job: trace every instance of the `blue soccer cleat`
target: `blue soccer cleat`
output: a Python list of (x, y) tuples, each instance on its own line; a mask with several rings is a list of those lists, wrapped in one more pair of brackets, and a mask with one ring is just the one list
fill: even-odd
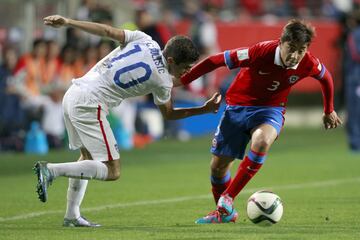
[(63, 224), (64, 227), (99, 227), (102, 225), (95, 223), (93, 223), (89, 221), (85, 218), (81, 216), (79, 218), (75, 219), (66, 219), (65, 217)]
[(222, 195), (219, 199), (217, 205), (217, 210), (221, 213), (226, 215), (230, 215), (233, 211), (234, 210), (233, 205), (233, 199), (228, 195)]
[(37, 175), (38, 181), (36, 188), (37, 193), (40, 200), (40, 201), (45, 202), (47, 201), (47, 188), (52, 184), (53, 178), (52, 174), (51, 173), (47, 167), (47, 162), (40, 162), (40, 161), (36, 163), (33, 169), (35, 170), (35, 174)]
[(238, 214), (236, 210), (234, 208), (232, 212), (230, 215), (223, 214), (221, 213), (217, 210), (211, 212), (206, 216), (195, 221), (196, 224), (211, 224), (228, 223), (233, 222), (234, 224), (237, 218), (238, 218)]

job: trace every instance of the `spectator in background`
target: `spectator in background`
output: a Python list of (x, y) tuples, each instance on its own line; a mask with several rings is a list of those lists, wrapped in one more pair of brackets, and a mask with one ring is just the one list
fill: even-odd
[(84, 50), (81, 57), (81, 60), (74, 60), (78, 63), (75, 64), (77, 65), (82, 69), (82, 73), (84, 74), (90, 70), (97, 62), (99, 59), (99, 51), (97, 47), (89, 45), (85, 50), (84, 48)]
[(18, 58), (18, 54), (15, 48), (11, 46), (5, 46), (3, 50), (2, 56), (3, 62), (0, 67), (0, 97), (2, 105), (0, 109), (0, 150), (12, 150), (21, 151), (23, 147), (21, 132), (24, 128), (25, 120), (25, 114), (22, 108), (20, 96), (9, 88), (8, 84), (12, 76), (12, 73), (15, 68)]
[[(76, 19), (84, 21), (91, 21), (106, 24), (113, 24), (113, 18), (111, 10), (109, 6), (107, 6), (100, 1), (92, 0), (82, 0), (80, 5), (76, 13)], [(82, 49), (86, 46), (92, 46), (97, 45), (101, 41), (101, 37), (84, 33), (75, 29), (67, 29), (68, 34), (68, 38), (67, 45), (74, 44), (70, 39), (72, 38), (76, 38), (86, 42), (86, 44), (77, 44), (77, 49)]]
[(113, 41), (105, 40), (107, 39), (102, 39), (99, 43), (97, 47), (98, 50), (99, 60), (103, 58), (107, 55), (117, 47), (115, 43)]
[(57, 80), (61, 67), (61, 63), (59, 55), (60, 55), (60, 46), (57, 42), (53, 40), (49, 40), (48, 42), (47, 40), (47, 46), (46, 63), (44, 71), (45, 71), (44, 78), (44, 82), (45, 84), (49, 84)]
[(62, 108), (62, 99), (66, 90), (67, 85), (65, 85), (58, 81), (54, 81), (46, 87), (46, 94), (43, 98), (42, 103), (42, 110), (41, 127), (46, 134), (50, 149), (51, 148), (59, 148), (63, 147), (63, 142), (65, 130), (65, 126), (63, 121)]
[(46, 42), (42, 39), (36, 39), (33, 43), (33, 49), (31, 53), (25, 54), (20, 58), (14, 71), (15, 75), (20, 77), (23, 82), (23, 89), (18, 91), (21, 93), (31, 101), (35, 96), (39, 96), (41, 89), (41, 84), (46, 83), (45, 72), (45, 66), (47, 50), (47, 46)]
[(264, 11), (266, 14), (264, 15), (270, 15), (278, 17), (288, 17), (290, 13), (290, 6), (288, 1), (286, 0), (281, 0), (269, 1), (269, 0), (264, 2)]
[(59, 73), (59, 79), (64, 85), (69, 86), (71, 85), (71, 81), (73, 78), (81, 76), (83, 72), (83, 69), (77, 63), (77, 57), (78, 53), (76, 49), (73, 47), (69, 45), (65, 45), (62, 49), (60, 54), (60, 58), (62, 63), (61, 69)]
[(94, 0), (82, 0), (80, 5), (78, 9), (76, 14), (76, 18), (79, 20), (85, 21), (90, 20), (90, 15), (92, 11), (92, 10), (96, 8), (96, 1)]
[(263, 14), (263, 5), (262, 1), (256, 0), (239, 0), (240, 5), (243, 6), (244, 9), (253, 16), (261, 16), (259, 15)]
[(30, 126), (30, 122), (35, 121), (40, 121), (42, 117), (42, 110), (43, 96), (42, 94), (43, 86), (47, 84), (46, 71), (46, 65), (47, 45), (45, 40), (41, 39), (36, 39), (33, 43), (33, 50), (29, 53), (24, 54), (19, 60), (14, 70), (14, 76), (9, 83), (12, 90), (16, 94), (21, 97), (21, 106), (23, 107), (26, 114), (26, 128)]
[[(217, 10), (212, 4), (207, 4), (202, 7), (194, 1), (187, 1), (185, 5), (185, 9), (186, 13), (192, 21), (189, 34), (192, 39), (199, 50), (200, 54), (200, 59), (204, 58), (219, 51), (217, 30), (215, 22), (217, 17)], [(191, 83), (188, 87), (191, 92), (195, 93), (200, 96), (208, 96), (215, 92), (218, 87), (216, 83), (216, 73), (211, 73), (201, 77), (198, 81)]]
[(155, 21), (153, 18), (145, 8), (141, 8), (135, 11), (135, 23), (139, 30), (146, 33), (147, 34), (152, 37), (152, 39), (158, 43), (161, 49), (163, 49), (165, 45), (165, 43), (169, 40), (171, 36), (171, 32), (166, 28), (166, 26)]
[(345, 85), (346, 107), (348, 116), (347, 119), (347, 131), (349, 146), (351, 150), (355, 152), (360, 153), (360, 11), (358, 8), (353, 14), (352, 19), (351, 19), (355, 27), (351, 30), (347, 39), (347, 55), (345, 67)]

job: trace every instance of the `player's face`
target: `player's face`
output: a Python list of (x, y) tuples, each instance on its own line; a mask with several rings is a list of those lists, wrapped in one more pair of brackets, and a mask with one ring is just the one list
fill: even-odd
[(307, 52), (308, 46), (307, 44), (301, 44), (289, 42), (284, 42), (280, 44), (280, 53), (281, 59), (283, 63), (286, 67), (292, 67), (299, 63)]
[(176, 78), (180, 78), (182, 75), (190, 70), (193, 64), (191, 63), (184, 63), (176, 64), (174, 61), (169, 67), (169, 73), (172, 75)]

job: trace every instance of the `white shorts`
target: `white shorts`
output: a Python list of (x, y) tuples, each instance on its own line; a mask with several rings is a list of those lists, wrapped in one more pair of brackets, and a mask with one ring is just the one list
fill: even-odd
[(107, 107), (94, 98), (90, 96), (88, 92), (75, 84), (73, 84), (67, 91), (63, 99), (64, 120), (68, 135), (69, 141), (69, 148), (74, 150), (83, 147), (89, 151), (94, 160), (103, 161), (115, 160), (120, 158), (117, 144), (109, 123), (106, 117), (108, 113)]

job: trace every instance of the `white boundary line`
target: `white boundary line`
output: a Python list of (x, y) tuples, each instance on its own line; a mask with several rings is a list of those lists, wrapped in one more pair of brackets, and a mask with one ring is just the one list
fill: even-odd
[[(211, 197), (210, 193), (205, 195), (191, 196), (187, 196), (176, 198), (172, 198), (160, 200), (154, 200), (140, 201), (128, 203), (123, 203), (107, 205), (96, 207), (82, 209), (83, 212), (90, 212), (99, 211), (117, 208), (121, 208), (137, 206), (148, 205), (154, 205), (171, 203), (210, 198)], [(339, 179), (333, 180), (312, 182), (299, 184), (292, 184), (288, 185), (258, 188), (246, 189), (240, 193), (251, 193), (256, 191), (260, 189), (277, 190), (293, 190), (307, 188), (313, 188), (324, 187), (335, 186), (347, 183), (351, 183), (360, 182), (360, 178), (350, 178), (346, 179)], [(52, 211), (46, 211), (34, 212), (26, 214), (18, 215), (10, 217), (0, 217), (0, 222), (4, 222), (18, 220), (22, 220), (41, 216), (45, 215), (56, 214), (60, 214), (64, 212), (63, 210), (54, 210)]]

